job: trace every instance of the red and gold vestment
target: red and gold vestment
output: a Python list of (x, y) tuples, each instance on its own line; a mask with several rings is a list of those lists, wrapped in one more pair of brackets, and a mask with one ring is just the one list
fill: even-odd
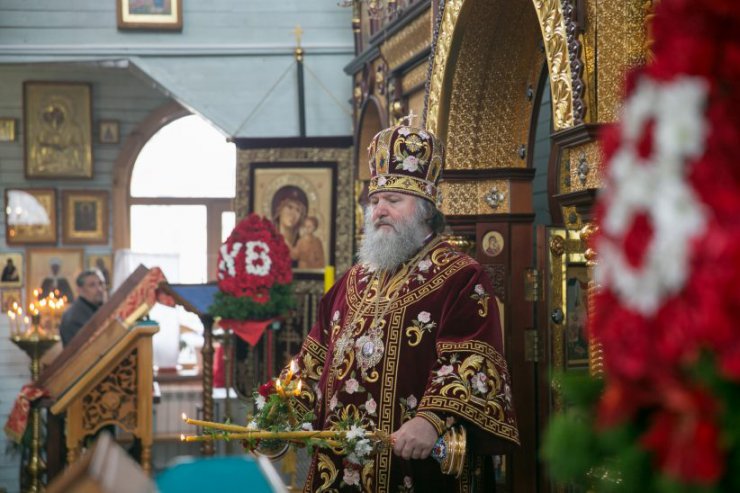
[[(365, 266), (357, 265), (350, 269), (322, 299), (317, 319), (297, 358), (306, 389), (300, 401), (304, 411), (313, 410), (317, 416), (316, 429), (330, 429), (334, 423), (346, 418), (361, 419), (366, 429), (377, 429), (391, 433), (414, 416), (425, 417), (441, 434), (454, 423), (463, 423), (481, 441), (518, 442), (518, 432), (512, 405), (511, 382), (502, 350), (502, 338), (497, 304), (488, 278), (475, 260), (454, 250), (445, 242), (433, 240), (416, 257), (391, 273), (372, 272)], [(466, 474), (459, 480), (442, 474), (438, 464), (432, 459), (405, 461), (387, 449), (373, 456), (372, 462), (357, 464), (349, 457), (337, 455), (326, 449), (316, 449), (304, 491), (369, 491), (373, 492), (424, 491), (469, 491)]]

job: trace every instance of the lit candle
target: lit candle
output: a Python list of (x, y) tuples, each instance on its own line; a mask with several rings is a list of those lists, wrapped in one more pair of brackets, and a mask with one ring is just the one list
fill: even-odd
[(297, 367), (295, 360), (291, 360), (286, 377), (285, 385), (287, 388), (287, 386), (291, 381), (293, 376), (296, 372), (298, 368)]
[(281, 397), (285, 397), (285, 393), (283, 389), (282, 385), (279, 379), (277, 379), (275, 385), (276, 390)]
[(299, 380), (297, 385), (293, 392), (294, 396), (299, 396), (301, 392), (302, 386), (302, 380)]
[(324, 293), (328, 292), (330, 288), (334, 285), (335, 279), (335, 270), (334, 266), (330, 265), (324, 268)]

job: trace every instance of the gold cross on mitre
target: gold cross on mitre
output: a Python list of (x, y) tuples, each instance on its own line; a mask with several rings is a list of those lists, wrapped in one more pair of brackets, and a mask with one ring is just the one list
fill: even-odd
[(301, 41), (302, 35), (304, 31), (303, 30), (299, 24), (297, 24), (293, 31), (295, 35), (296, 39), (296, 47), (299, 48), (301, 47)]

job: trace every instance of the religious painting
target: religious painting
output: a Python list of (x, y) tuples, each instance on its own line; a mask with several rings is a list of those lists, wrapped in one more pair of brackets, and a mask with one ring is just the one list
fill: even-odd
[(57, 240), (56, 193), (55, 189), (6, 189), (5, 194), (6, 228), (6, 241), (8, 245), (45, 244), (54, 244)]
[(499, 255), (502, 251), (504, 247), (504, 240), (503, 236), (500, 232), (496, 231), (489, 231), (482, 237), (482, 250), (487, 256), (491, 257), (495, 257)]
[(99, 122), (99, 126), (98, 130), (99, 132), (98, 139), (101, 144), (115, 144), (119, 143), (119, 122), (112, 120), (104, 120)]
[(67, 178), (92, 178), (93, 174), (91, 106), (91, 89), (89, 84), (82, 83), (31, 82), (27, 80), (24, 84), (25, 163), (25, 174), (28, 179)]
[(106, 283), (108, 290), (111, 288), (112, 274), (112, 255), (108, 254), (89, 254), (86, 258), (86, 268), (89, 270), (97, 270), (101, 272)]
[(255, 163), (251, 168), (253, 188), (251, 210), (272, 220), (279, 233), (283, 235), (289, 248), (294, 269), (298, 272), (320, 273), (326, 265), (333, 265), (334, 259), (334, 236), (333, 219), (335, 215), (335, 202), (333, 192), (336, 186), (336, 163), (297, 163), (293, 166), (289, 163), (272, 164), (266, 163)]
[(0, 142), (11, 142), (15, 141), (16, 137), (16, 120), (13, 118), (0, 118)]
[(119, 29), (156, 30), (167, 30), (182, 31), (182, 0), (117, 0), (117, 17)]
[(108, 211), (109, 193), (105, 191), (74, 191), (66, 190), (62, 192), (63, 216), (63, 242), (69, 244), (106, 244), (108, 240)]
[(1, 308), (3, 313), (7, 313), (8, 311), (13, 310), (14, 304), (19, 307), (23, 307), (22, 298), (22, 291), (19, 289), (2, 289), (0, 292), (0, 302)]
[(566, 287), (565, 291), (566, 319), (566, 367), (588, 367), (588, 287), (589, 279), (586, 265), (580, 264), (569, 264), (566, 269)]
[(76, 277), (83, 271), (83, 249), (77, 249), (48, 248), (49, 249), (28, 249), (27, 254), (26, 299), (30, 303), (37, 299), (33, 292), (37, 290), (38, 299), (45, 298), (53, 291), (57, 297), (66, 297), (68, 302), (72, 302), (76, 296), (75, 283)]
[(22, 253), (0, 253), (0, 288), (17, 287), (22, 287), (24, 270), (23, 255)]

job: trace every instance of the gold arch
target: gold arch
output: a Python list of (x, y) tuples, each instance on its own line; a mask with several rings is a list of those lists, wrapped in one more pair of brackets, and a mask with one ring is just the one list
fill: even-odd
[[(426, 122), (427, 128), (444, 139), (447, 135), (447, 128), (449, 123), (450, 95), (455, 88), (454, 74), (460, 70), (459, 63), (465, 59), (466, 54), (462, 48), (465, 33), (471, 21), (476, 22), (476, 16), (469, 14), (475, 8), (480, 9), (478, 0), (449, 0), (445, 6), (436, 35), (433, 61), (427, 105)], [(543, 40), (549, 72), (552, 97), (554, 130), (560, 130), (574, 126), (572, 78), (569, 58), (565, 18), (560, 0), (522, 0), (519, 6), (508, 5), (504, 10), (502, 1), (485, 3), (500, 5), (500, 14), (503, 19), (514, 17), (513, 12), (525, 10), (536, 14), (540, 32)], [(521, 47), (511, 46), (513, 53), (521, 52)], [(520, 40), (529, 33), (515, 36)]]

